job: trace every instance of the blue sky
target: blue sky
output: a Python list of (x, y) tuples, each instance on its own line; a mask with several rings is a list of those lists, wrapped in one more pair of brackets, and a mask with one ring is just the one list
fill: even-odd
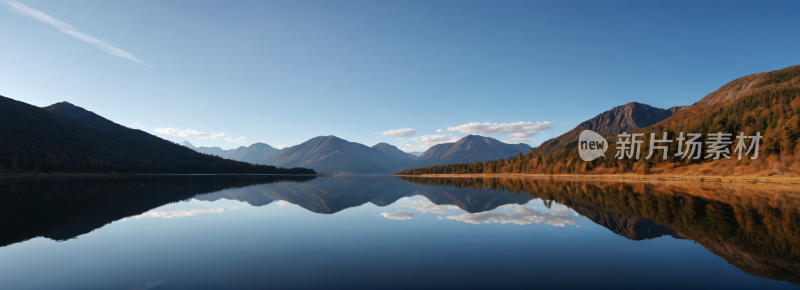
[[(295, 145), (319, 135), (333, 135), (370, 146), (383, 141), (409, 150), (476, 133), (515, 143), (519, 141), (535, 145), (568, 131), (581, 122), (615, 106), (635, 101), (663, 108), (679, 105), (690, 105), (726, 83), (741, 76), (800, 64), (800, 41), (796, 16), (800, 2), (669, 1), (18, 1), (0, 0), (0, 95), (41, 106), (65, 100), (124, 125), (138, 128), (174, 142), (188, 140), (198, 146), (219, 146), (227, 149), (262, 141), (271, 145)], [(380, 133), (400, 129), (413, 129), (417, 132), (402, 139)]]

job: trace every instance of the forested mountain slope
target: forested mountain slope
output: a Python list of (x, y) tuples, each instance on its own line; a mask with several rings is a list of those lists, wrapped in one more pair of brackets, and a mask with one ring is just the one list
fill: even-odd
[[(580, 160), (576, 145), (532, 150), (529, 154), (503, 160), (470, 164), (421, 168), (405, 171), (400, 174), (451, 173), (522, 173), (561, 174), (566, 173), (605, 174), (631, 172), (644, 174), (663, 173), (686, 175), (751, 176), (769, 176), (773, 175), (800, 176), (800, 94), (800, 66), (793, 66), (784, 69), (746, 76), (732, 81), (693, 105), (679, 110), (664, 120), (644, 128), (635, 128), (626, 133), (642, 133), (641, 158), (615, 158), (615, 144), (618, 136), (606, 136), (610, 146), (603, 157), (587, 162)], [(689, 158), (675, 154), (684, 151), (686, 147), (678, 149), (680, 132), (702, 134), (700, 158)], [(754, 151), (739, 160), (738, 154), (733, 154), (738, 141), (735, 137), (741, 133), (750, 136), (760, 135), (758, 155), (755, 159)], [(730, 158), (705, 158), (710, 155), (708, 144), (715, 142), (708, 137), (719, 132), (731, 135), (730, 143), (722, 146), (720, 150), (727, 149)], [(666, 131), (668, 141), (667, 159), (663, 160), (663, 150), (655, 150), (656, 158), (647, 158), (651, 133), (661, 140)], [(744, 145), (748, 147), (754, 145), (754, 139), (747, 139)]]
[(199, 153), (185, 147), (157, 137), (140, 130), (133, 129), (122, 126), (84, 109), (65, 102), (41, 108), (8, 98), (0, 96), (0, 168), (0, 172), (32, 172), (151, 173), (314, 173), (310, 169), (282, 169), (270, 166), (254, 165)]

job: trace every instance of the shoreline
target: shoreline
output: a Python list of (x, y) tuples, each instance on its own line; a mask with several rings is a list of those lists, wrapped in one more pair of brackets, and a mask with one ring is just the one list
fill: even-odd
[(395, 175), (406, 177), (443, 178), (521, 178), (544, 179), (573, 180), (600, 181), (662, 181), (685, 182), (726, 183), (761, 184), (782, 185), (800, 185), (800, 177), (773, 176), (769, 177), (759, 176), (691, 176), (669, 175), (653, 175), (631, 174), (603, 175), (556, 174), (558, 175), (536, 174), (506, 173), (489, 174), (434, 174), (412, 175)]
[(209, 173), (187, 174), (161, 174), (139, 173), (22, 173), (12, 174), (4, 173), (0, 175), (0, 179), (7, 178), (86, 178), (109, 177), (160, 176), (241, 176), (327, 176), (332, 174), (319, 173), (315, 174), (247, 174), (225, 173)]

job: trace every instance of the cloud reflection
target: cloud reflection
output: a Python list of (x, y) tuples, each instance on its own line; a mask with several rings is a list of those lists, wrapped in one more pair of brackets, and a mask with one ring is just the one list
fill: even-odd
[(495, 223), (506, 224), (511, 223), (521, 225), (525, 225), (535, 223), (542, 223), (550, 225), (564, 227), (566, 224), (575, 225), (575, 220), (569, 216), (569, 212), (551, 212), (549, 213), (538, 211), (526, 206), (513, 204), (498, 207), (501, 209), (513, 210), (513, 213), (488, 212), (473, 214), (464, 214), (452, 216), (447, 216), (448, 219), (461, 221), (467, 223), (476, 224), (487, 223)]
[(403, 220), (412, 219), (416, 218), (416, 215), (409, 213), (404, 210), (400, 210), (396, 213), (381, 213), (380, 215), (386, 218), (388, 218), (394, 220)]
[(423, 213), (431, 213), (442, 214), (450, 210), (460, 210), (460, 208), (454, 205), (437, 205), (433, 203), (427, 199), (423, 199), (419, 201), (413, 201), (406, 203), (405, 207), (417, 210)]
[(218, 213), (222, 213), (225, 209), (220, 208), (216, 209), (208, 209), (186, 210), (162, 211), (149, 211), (139, 215), (133, 217), (138, 219), (146, 217), (157, 218), (165, 218), (182, 217), (195, 216), (205, 214)]

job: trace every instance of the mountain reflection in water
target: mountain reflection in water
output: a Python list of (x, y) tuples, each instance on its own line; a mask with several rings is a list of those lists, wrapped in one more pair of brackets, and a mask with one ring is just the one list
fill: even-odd
[[(417, 217), (407, 210), (440, 215), (439, 219), (458, 221), (470, 224), (492, 223), (525, 225), (535, 223), (557, 226), (575, 225), (575, 219), (566, 211), (540, 211), (525, 205), (540, 198), (546, 207), (564, 206), (618, 235), (631, 240), (647, 240), (662, 237), (692, 240), (739, 269), (753, 275), (800, 285), (800, 224), (798, 191), (792, 188), (698, 183), (667, 183), (582, 182), (535, 179), (492, 178), (333, 177), (294, 176), (141, 176), (137, 177), (44, 179), (0, 179), (0, 246), (7, 246), (41, 236), (59, 241), (72, 239), (127, 217), (176, 217), (215, 213), (223, 209), (152, 211), (164, 205), (191, 199), (212, 202), (222, 199), (241, 201), (257, 207), (275, 203), (296, 205), (314, 213), (331, 214), (370, 203), (380, 207), (402, 203), (403, 209), (379, 214), (386, 218), (403, 221)], [(457, 208), (467, 213), (452, 214)]]
[(725, 185), (714, 183), (679, 183), (675, 182), (643, 183), (559, 181), (554, 180), (499, 178), (464, 178), (450, 179), (402, 177), (404, 181), (420, 184), (461, 188), (504, 190), (566, 205), (585, 217), (623, 237), (634, 240), (651, 239), (666, 235), (679, 239), (693, 240), (741, 270), (750, 274), (800, 285), (800, 190), (795, 188), (764, 185)]

